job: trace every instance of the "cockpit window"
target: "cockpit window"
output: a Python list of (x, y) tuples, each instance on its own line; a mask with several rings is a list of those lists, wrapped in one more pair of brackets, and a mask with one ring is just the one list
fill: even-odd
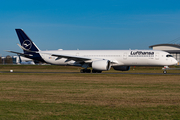
[(173, 56), (169, 54), (167, 55), (165, 56), (167, 57), (173, 57)]

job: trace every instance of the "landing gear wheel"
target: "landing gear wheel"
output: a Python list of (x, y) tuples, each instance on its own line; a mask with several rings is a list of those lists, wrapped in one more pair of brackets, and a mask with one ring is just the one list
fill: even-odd
[(82, 69), (81, 68), (80, 73), (84, 73), (84, 69)]
[(83, 73), (91, 73), (91, 69), (81, 69), (80, 72)]
[(168, 72), (165, 70), (162, 72), (165, 74)]
[(86, 73), (91, 73), (91, 69), (86, 69)]
[(93, 68), (92, 73), (102, 73), (102, 71), (96, 70), (95, 71)]

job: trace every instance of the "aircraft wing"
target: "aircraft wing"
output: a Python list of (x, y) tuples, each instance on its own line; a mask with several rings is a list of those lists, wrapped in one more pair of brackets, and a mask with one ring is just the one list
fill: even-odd
[(52, 54), (50, 55), (58, 57), (58, 59), (63, 58), (67, 58), (69, 60), (80, 61), (84, 61), (93, 60), (90, 58), (77, 56), (65, 55), (56, 54)]
[[(59, 54), (51, 54), (51, 56), (55, 56), (59, 58), (56, 59), (67, 58), (67, 61), (73, 60), (78, 62), (82, 62), (80, 61), (85, 62), (91, 62), (94, 60), (91, 58), (79, 56), (63, 55)], [(111, 60), (109, 61), (113, 64), (117, 64), (119, 63), (115, 60), (116, 61), (112, 60)], [(99, 60), (103, 58), (94, 58), (96, 61), (98, 59)]]

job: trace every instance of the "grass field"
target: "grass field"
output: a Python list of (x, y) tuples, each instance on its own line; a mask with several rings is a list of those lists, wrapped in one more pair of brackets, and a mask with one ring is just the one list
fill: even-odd
[[(0, 119), (5, 120), (24, 120), (39, 119), (43, 120), (56, 119), (65, 120), (74, 119), (78, 120), (91, 119), (103, 120), (102, 119), (112, 120), (147, 119), (180, 119), (180, 75), (176, 74), (160, 74), (156, 75), (136, 74), (87, 74), (79, 73), (80, 68), (74, 67), (50, 66), (40, 66), (0, 65)], [(126, 73), (136, 72), (139, 73), (162, 73), (161, 67), (136, 67)], [(40, 72), (44, 72), (46, 73), (9, 73), (10, 68), (15, 71)], [(66, 72), (68, 73), (48, 73), (45, 72)], [(176, 73), (180, 71), (167, 71), (170, 73)], [(118, 71), (111, 70), (108, 72), (116, 72)]]

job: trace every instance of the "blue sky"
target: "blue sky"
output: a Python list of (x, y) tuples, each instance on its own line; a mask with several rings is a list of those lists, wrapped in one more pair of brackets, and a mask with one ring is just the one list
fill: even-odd
[(51, 50), (62, 49), (66, 50), (70, 49), (73, 50), (77, 49), (84, 50), (84, 49), (89, 50), (103, 49), (107, 50), (112, 49), (116, 50), (119, 49), (147, 49), (151, 45), (170, 42), (170, 41), (180, 37), (180, 0), (127, 0), (129, 1), (121, 0), (65, 0), (67, 1), (56, 0), (1, 0), (0, 9), (0, 55), (14, 55), (3, 51), (6, 50), (12, 50), (21, 52), (22, 50), (15, 44), (19, 43), (17, 36), (15, 32), (15, 28), (22, 28), (35, 44), (42, 50)]

